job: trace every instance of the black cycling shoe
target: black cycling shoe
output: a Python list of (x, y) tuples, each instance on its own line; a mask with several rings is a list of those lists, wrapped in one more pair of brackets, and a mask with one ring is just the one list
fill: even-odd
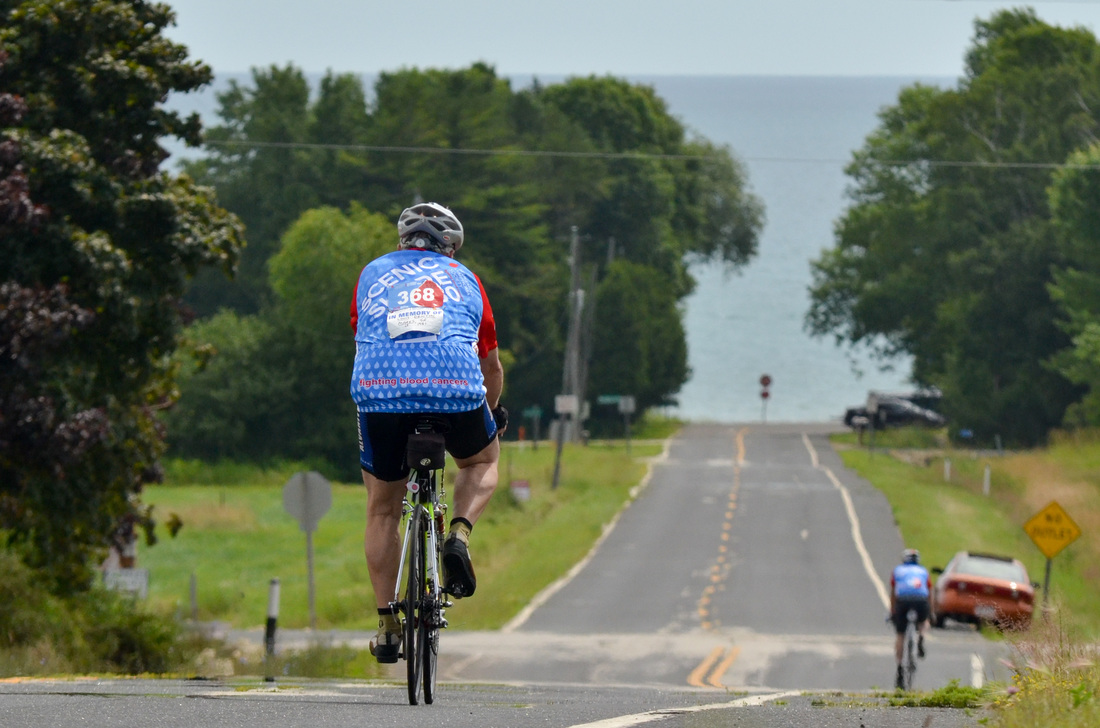
[(402, 638), (400, 633), (393, 633), (379, 632), (375, 639), (370, 640), (369, 645), (369, 650), (379, 663), (395, 663), (398, 661)]
[(462, 598), (472, 596), (476, 588), (476, 578), (466, 544), (453, 534), (446, 539), (443, 548), (444, 590), (456, 598)]
[(925, 658), (924, 637), (920, 636), (917, 643), (917, 653), (918, 657), (922, 659)]
[(900, 690), (904, 689), (904, 678), (903, 669), (899, 664), (897, 667), (897, 672), (895, 684), (895, 687)]

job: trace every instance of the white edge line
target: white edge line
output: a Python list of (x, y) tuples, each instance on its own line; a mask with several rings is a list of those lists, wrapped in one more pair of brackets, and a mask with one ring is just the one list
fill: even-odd
[(521, 611), (501, 628), (501, 633), (510, 633), (522, 626), (536, 610), (570, 582), (587, 564), (593, 557), (614, 528), (626, 507), (637, 498), (638, 494), (647, 487), (652, 476), (655, 464), (667, 461), (673, 437), (668, 437), (665, 441), (661, 454), (649, 461), (646, 472), (640, 482), (630, 490), (626, 503), (603, 528), (601, 534), (588, 553), (563, 576), (540, 591), (532, 599)]
[(885, 608), (889, 609), (890, 603), (886, 587), (875, 571), (873, 564), (862, 538), (860, 523), (848, 490), (828, 467), (824, 466), (819, 463), (818, 455), (809, 438), (807, 433), (802, 433), (803, 441), (810, 454), (812, 462), (814, 468), (822, 470), (841, 494), (851, 526), (852, 537), (864, 567)]
[(980, 655), (976, 653), (972, 653), (971, 658), (971, 685), (975, 688), (982, 688), (984, 683), (984, 664)]
[(733, 708), (758, 706), (765, 703), (784, 698), (800, 695), (802, 691), (785, 691), (751, 696), (721, 703), (715, 703), (698, 706), (658, 710), (606, 719), (594, 722), (574, 725), (569, 728), (622, 728), (665, 719), (676, 716), (711, 710), (719, 710)]

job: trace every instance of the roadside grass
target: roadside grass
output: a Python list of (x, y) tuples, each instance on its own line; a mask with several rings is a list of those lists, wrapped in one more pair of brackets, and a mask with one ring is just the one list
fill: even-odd
[[(1001, 455), (946, 447), (935, 448), (909, 447), (906, 431), (886, 431), (896, 440), (888, 449), (869, 450), (855, 444), (855, 436), (846, 434), (835, 439), (844, 462), (882, 490), (889, 500), (906, 545), (920, 550), (924, 564), (943, 567), (955, 552), (966, 548), (1017, 557), (1025, 564), (1033, 581), (1043, 583), (1047, 560), (1022, 529), (1026, 521), (1053, 500), (1057, 500), (1082, 529), (1082, 536), (1052, 560), (1050, 602), (1061, 606), (1066, 623), (1088, 638), (1100, 637), (1100, 468), (1100, 438), (1058, 438), (1050, 448)], [(990, 495), (983, 495), (986, 465), (990, 470)], [(949, 479), (943, 460), (950, 459)]]
[[(236, 628), (260, 628), (265, 622), (270, 579), (280, 579), (279, 628), (309, 627), (308, 578), (305, 535), (283, 508), (281, 489), (293, 472), (308, 467), (290, 462), (264, 469), (230, 463), (211, 465), (169, 460), (165, 484), (147, 489), (143, 501), (154, 506), (154, 517), (163, 521), (175, 513), (184, 523), (175, 539), (162, 532), (159, 544), (139, 551), (139, 566), (150, 570), (150, 606), (186, 619), (194, 616), (199, 622), (220, 622)], [(624, 441), (594, 442), (586, 447), (569, 444), (564, 448), (559, 488), (551, 489), (555, 452), (554, 443), (507, 443), (501, 458), (501, 484), (474, 532), (471, 547), (480, 579), (477, 596), (456, 603), (447, 616), (456, 629), (493, 629), (504, 625), (540, 590), (561, 576), (589, 550), (605, 526), (618, 512), (646, 471), (645, 459), (660, 453), (660, 442), (634, 440), (628, 456)], [(313, 534), (316, 623), (317, 629), (373, 630), (378, 623), (362, 548), (366, 495), (361, 484), (332, 484), (332, 507)], [(529, 483), (530, 500), (516, 500), (509, 485), (516, 480)], [(448, 493), (452, 493), (454, 466), (447, 469)], [(192, 615), (191, 576), (195, 575), (195, 611)]]
[(960, 685), (956, 678), (943, 687), (929, 692), (912, 692), (896, 691), (891, 694), (886, 694), (888, 704), (897, 707), (937, 707), (961, 709), (985, 707), (990, 701), (990, 693), (988, 689)]
[[(906, 545), (920, 549), (927, 564), (943, 564), (955, 550), (964, 548), (991, 551), (1019, 557), (1027, 566), (1033, 580), (1042, 582), (1047, 560), (1022, 530), (1026, 521), (1053, 500), (1058, 502), (1081, 528), (1081, 537), (1052, 560), (1051, 595), (1045, 618), (1037, 615), (1029, 632), (1009, 634), (1014, 656), (1012, 684), (990, 693), (994, 713), (979, 722), (1000, 728), (1047, 726), (1082, 728), (1100, 725), (1100, 599), (1100, 431), (1054, 435), (1048, 448), (1000, 454), (928, 446), (925, 432), (915, 440), (902, 430), (876, 442), (875, 453), (859, 446), (854, 435), (842, 435), (835, 440), (846, 464), (881, 489), (890, 501)], [(983, 494), (986, 465), (990, 472), (989, 496)], [(945, 480), (944, 458), (951, 459), (951, 478)], [(926, 696), (905, 696), (905, 700), (924, 700)]]

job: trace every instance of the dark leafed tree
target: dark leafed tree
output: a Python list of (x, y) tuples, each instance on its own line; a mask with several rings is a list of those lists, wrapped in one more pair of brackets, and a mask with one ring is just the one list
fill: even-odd
[(209, 67), (187, 59), (186, 49), (165, 39), (161, 32), (175, 20), (169, 6), (160, 3), (63, 0), (17, 2), (0, 0), (0, 481), (0, 530), (11, 545), (18, 544), (30, 564), (48, 573), (59, 591), (79, 590), (89, 583), (91, 565), (104, 553), (114, 528), (124, 519), (149, 522), (138, 496), (144, 484), (158, 479), (163, 435), (153, 412), (175, 399), (172, 356), (181, 327), (180, 300), (187, 279), (205, 265), (233, 269), (243, 233), (237, 220), (215, 204), (212, 191), (159, 171), (166, 154), (159, 141), (172, 136), (197, 145), (200, 129), (197, 117), (184, 119), (162, 107), (169, 93), (195, 90), (211, 80)]
[[(619, 344), (617, 355), (640, 362), (638, 401), (651, 405), (677, 392), (687, 376), (684, 334), (677, 304), (692, 288), (686, 265), (691, 257), (715, 259), (740, 267), (754, 255), (764, 216), (759, 201), (749, 192), (746, 175), (728, 149), (690, 138), (653, 89), (610, 78), (573, 79), (547, 88), (539, 84), (517, 92), (487, 64), (457, 70), (407, 69), (379, 74), (369, 105), (354, 77), (326, 75), (312, 103), (304, 75), (292, 67), (253, 71), (253, 87), (234, 85), (219, 97), (222, 124), (208, 132), (208, 156), (188, 166), (198, 179), (217, 187), (220, 199), (248, 224), (249, 243), (238, 282), (195, 285), (188, 298), (205, 315), (236, 299), (235, 313), (266, 315), (281, 305), (268, 265), (290, 241), (283, 233), (307, 208), (328, 205), (346, 210), (353, 202), (392, 221), (415, 198), (447, 203), (464, 223), (467, 241), (458, 256), (480, 275), (492, 302), (507, 373), (506, 403), (516, 409), (538, 404), (548, 411), (561, 382), (570, 271), (568, 259), (571, 228), (577, 225), (584, 240), (581, 262), (596, 310), (586, 329), (596, 339)], [(242, 345), (260, 334), (252, 320), (222, 316), (210, 333), (223, 337), (242, 322)], [(322, 257), (332, 251), (312, 225), (306, 225), (292, 237), (312, 236), (302, 248)], [(647, 269), (628, 267), (598, 293), (602, 278), (610, 274), (608, 248), (614, 237), (613, 258)], [(625, 306), (638, 300), (625, 290), (634, 282), (653, 293), (653, 307)], [(307, 395), (304, 385), (294, 410), (304, 412), (329, 400)], [(210, 428), (203, 436), (217, 448), (238, 437), (228, 429), (222, 438)], [(226, 375), (264, 370), (261, 362), (254, 367), (214, 366)], [(662, 328), (636, 339), (620, 336), (624, 326), (642, 332), (649, 326)], [(246, 357), (271, 347), (234, 347), (234, 356)], [(325, 330), (321, 308), (305, 312), (319, 317), (309, 330)], [(249, 382), (225, 389), (250, 392)]]
[(1067, 411), (1066, 425), (1100, 427), (1100, 144), (1094, 144), (1088, 150), (1077, 153), (1070, 158), (1071, 165), (1055, 174), (1054, 181), (1049, 191), (1056, 241), (1062, 254), (1062, 263), (1055, 270), (1050, 291), (1062, 314), (1058, 324), (1072, 339), (1072, 345), (1055, 355), (1051, 363), (1070, 381), (1087, 388), (1085, 396)]
[(903, 353), (913, 356), (915, 379), (945, 391), (944, 406), (955, 427), (969, 429), (989, 443), (998, 435), (1019, 445), (1041, 442), (1081, 391), (1046, 363), (1070, 342), (1057, 323), (1060, 313), (1047, 288), (1063, 254), (1055, 243), (1047, 192), (1054, 169), (1075, 151), (1091, 144), (1100, 132), (1100, 47), (1090, 31), (1049, 27), (1028, 10), (1012, 10), (978, 22), (964, 77), (953, 90), (916, 86), (904, 89), (849, 165), (852, 205), (836, 226), (836, 245), (815, 262), (807, 327), (818, 335), (834, 334), (840, 343), (877, 345), (884, 354)]

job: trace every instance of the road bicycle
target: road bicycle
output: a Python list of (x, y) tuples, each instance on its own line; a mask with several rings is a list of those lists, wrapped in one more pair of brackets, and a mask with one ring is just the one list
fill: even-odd
[[(436, 695), (437, 669), (440, 630), (447, 627), (444, 610), (452, 605), (443, 590), (442, 550), (444, 530), (444, 517), (447, 511), (443, 486), (443, 472), (445, 461), (444, 432), (446, 426), (441, 420), (426, 416), (418, 420), (413, 433), (408, 436), (407, 461), (411, 469), (403, 505), (404, 531), (396, 592), (391, 606), (401, 611), (403, 626), (402, 656), (407, 662), (408, 694), (410, 705), (418, 705), (422, 693), (425, 704), (432, 704)], [(399, 593), (404, 582), (405, 594)]]
[(903, 640), (903, 649), (901, 667), (902, 684), (901, 689), (907, 691), (912, 689), (913, 678), (916, 671), (917, 646), (918, 634), (917, 620), (918, 616), (916, 610), (910, 608), (907, 612), (907, 625)]

